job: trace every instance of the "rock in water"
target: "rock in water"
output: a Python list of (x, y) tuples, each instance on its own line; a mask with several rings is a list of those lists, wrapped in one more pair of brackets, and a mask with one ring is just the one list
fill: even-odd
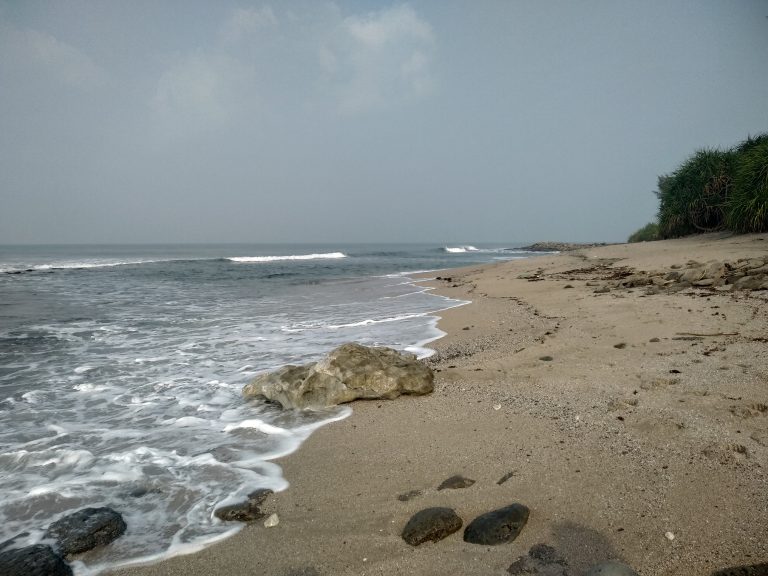
[(417, 546), (427, 541), (437, 542), (460, 529), (463, 522), (453, 509), (440, 507), (435, 507), (422, 510), (413, 515), (404, 528), (401, 537), (410, 545)]
[(466, 528), (464, 534), (464, 541), (471, 543), (486, 545), (494, 545), (512, 541), (517, 537), (527, 522), (529, 515), (529, 509), (521, 504), (515, 503), (506, 507), (483, 514), (474, 519)]
[(592, 567), (586, 572), (585, 576), (638, 576), (637, 572), (625, 564), (615, 561), (606, 561), (608, 562), (603, 562)]
[(475, 482), (475, 480), (464, 477), (460, 475), (455, 475), (443, 481), (438, 487), (437, 490), (440, 491), (446, 489), (461, 489), (466, 488), (472, 486)]
[(38, 544), (22, 548), (0, 551), (0, 573), (4, 576), (72, 576), (73, 572), (68, 564), (47, 545)]
[(248, 500), (240, 503), (220, 507), (214, 510), (214, 515), (218, 518), (225, 521), (231, 521), (250, 522), (264, 517), (266, 514), (260, 510), (260, 506), (264, 501), (273, 491), (269, 489), (258, 489), (248, 495)]
[(383, 347), (367, 347), (352, 342), (338, 347), (317, 363), (300, 366), (286, 366), (275, 372), (260, 375), (243, 388), (244, 397), (263, 397), (279, 403), (285, 408), (318, 408), (331, 406), (359, 399), (393, 399), (402, 394), (425, 394), (433, 391), (433, 372), (428, 366), (416, 359), (415, 355)]
[(50, 525), (47, 532), (47, 536), (55, 539), (59, 552), (65, 556), (81, 553), (110, 543), (124, 533), (126, 529), (126, 525), (119, 513), (107, 507), (100, 508), (85, 508), (64, 517)]

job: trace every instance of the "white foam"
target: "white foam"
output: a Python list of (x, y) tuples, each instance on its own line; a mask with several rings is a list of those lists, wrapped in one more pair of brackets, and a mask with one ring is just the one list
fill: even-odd
[(452, 253), (478, 252), (480, 250), (476, 247), (469, 245), (464, 246), (452, 247), (444, 247), (445, 252)]
[(383, 323), (396, 322), (416, 318), (422, 318), (428, 315), (426, 313), (417, 313), (413, 314), (407, 314), (398, 316), (379, 319), (367, 319), (360, 321), (351, 323), (334, 325), (326, 325), (325, 328), (337, 330), (336, 329), (356, 327), (366, 326)]
[(203, 425), (207, 425), (209, 421), (205, 419), (191, 416), (185, 416), (187, 417), (182, 417), (175, 420), (171, 425), (178, 427), (186, 427)]
[(90, 383), (82, 383), (73, 386), (72, 389), (81, 392), (100, 392), (108, 389), (109, 387), (105, 385), (101, 385)]
[(322, 253), (298, 255), (286, 255), (242, 257), (231, 257), (226, 259), (233, 262), (244, 263), (260, 263), (280, 261), (306, 260), (325, 259), (336, 259), (345, 258), (348, 256), (341, 252), (333, 252), (331, 253)]
[(130, 260), (126, 261), (93, 261), (71, 262), (59, 262), (47, 264), (39, 264), (31, 266), (30, 269), (42, 271), (49, 270), (72, 269), (84, 269), (110, 267), (132, 265), (173, 261), (171, 260)]
[(247, 428), (254, 429), (269, 435), (291, 436), (293, 434), (286, 429), (271, 425), (259, 419), (250, 419), (234, 424), (230, 424), (224, 427), (224, 432), (230, 432), (233, 430)]
[(74, 369), (74, 373), (77, 374), (82, 374), (96, 368), (95, 366), (87, 365), (82, 365), (84, 366), (79, 366)]
[(40, 390), (31, 390), (21, 395), (21, 398), (25, 400), (28, 404), (37, 404), (42, 397), (46, 394)]

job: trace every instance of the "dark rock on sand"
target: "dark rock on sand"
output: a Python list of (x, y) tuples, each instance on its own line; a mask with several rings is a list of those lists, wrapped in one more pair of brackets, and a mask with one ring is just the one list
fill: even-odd
[(521, 504), (515, 503), (506, 507), (483, 514), (474, 519), (466, 528), (464, 534), (464, 541), (471, 543), (487, 545), (495, 545), (513, 541), (519, 534), (527, 522), (529, 515), (529, 509)]
[(539, 543), (531, 547), (529, 551), (529, 556), (533, 558), (549, 564), (553, 563), (562, 564), (566, 564), (565, 560), (560, 555), (553, 547), (543, 543)]
[(94, 548), (108, 544), (123, 534), (126, 529), (126, 525), (121, 515), (113, 509), (106, 507), (99, 508), (85, 508), (63, 517), (49, 526), (47, 536), (54, 539), (60, 553), (65, 557), (71, 555), (85, 552)]
[(533, 546), (529, 551), (527, 556), (521, 556), (513, 563), (508, 567), (507, 572), (513, 575), (568, 576), (570, 574), (568, 570), (567, 563), (554, 548), (548, 545), (539, 543)]
[(22, 548), (0, 551), (0, 573), (4, 576), (72, 576), (73, 572), (69, 565), (47, 545), (38, 544)]
[(507, 473), (503, 476), (497, 481), (497, 485), (501, 485), (503, 484), (510, 479), (516, 474), (516, 470), (514, 470)]
[(359, 399), (392, 399), (404, 394), (424, 394), (432, 392), (434, 375), (427, 365), (417, 360), (415, 355), (383, 347), (367, 347), (352, 342), (338, 347), (317, 363), (300, 366), (286, 366), (275, 372), (260, 375), (244, 387), (243, 394), (247, 397), (263, 397), (279, 403), (285, 408), (327, 407)]
[(768, 576), (768, 562), (754, 565), (733, 567), (720, 570), (712, 573), (712, 576)]
[(549, 362), (553, 360), (553, 357), (548, 355), (543, 356), (539, 357), (539, 360), (542, 361)]
[(585, 573), (585, 576), (639, 576), (634, 570), (625, 564), (617, 561), (606, 561), (593, 566)]
[(402, 532), (402, 538), (410, 545), (417, 546), (427, 541), (436, 542), (459, 530), (463, 523), (461, 519), (452, 508), (435, 507), (422, 510), (413, 515), (408, 522)]
[(400, 501), (405, 502), (422, 495), (422, 490), (412, 490), (398, 495), (397, 498)]
[(438, 486), (437, 490), (440, 491), (446, 489), (461, 489), (466, 488), (472, 486), (475, 482), (475, 480), (464, 477), (460, 475), (455, 475), (445, 480)]
[(263, 518), (267, 514), (261, 511), (260, 506), (264, 501), (273, 491), (269, 489), (259, 489), (249, 494), (247, 501), (231, 505), (221, 507), (214, 510), (214, 515), (218, 518), (225, 521), (231, 521), (248, 522)]

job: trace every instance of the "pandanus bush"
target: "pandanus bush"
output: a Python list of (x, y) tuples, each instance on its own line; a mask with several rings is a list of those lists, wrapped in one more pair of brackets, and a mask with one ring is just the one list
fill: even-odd
[(729, 199), (727, 220), (728, 228), (738, 232), (763, 232), (768, 231), (768, 133), (753, 138), (749, 138), (736, 149), (734, 166), (733, 189)]
[(659, 177), (657, 195), (660, 201), (658, 219), (659, 235), (664, 238), (677, 237), (695, 233), (716, 231), (725, 228), (729, 199), (733, 182), (732, 172), (735, 152), (730, 150), (703, 149), (696, 152), (671, 174)]

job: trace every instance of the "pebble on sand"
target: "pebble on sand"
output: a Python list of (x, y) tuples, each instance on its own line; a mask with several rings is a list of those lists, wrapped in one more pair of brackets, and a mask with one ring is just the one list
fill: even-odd
[(278, 525), (279, 523), (279, 518), (277, 514), (273, 513), (264, 521), (264, 525), (266, 528), (270, 528)]

